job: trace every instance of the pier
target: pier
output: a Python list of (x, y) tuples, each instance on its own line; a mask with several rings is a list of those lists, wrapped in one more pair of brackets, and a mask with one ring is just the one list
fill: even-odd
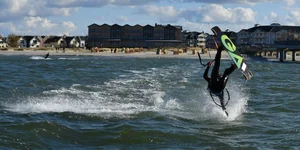
[(300, 53), (300, 44), (298, 45), (287, 45), (282, 44), (278, 45), (272, 45), (272, 47), (266, 47), (259, 49), (252, 50), (252, 52), (255, 51), (257, 56), (262, 56), (266, 57), (268, 56), (272, 56), (276, 55), (276, 58), (278, 58), (280, 62), (288, 61), (287, 60), (287, 53), (290, 52), (291, 52), (291, 57), (292, 57), (291, 61), (296, 61), (296, 54), (299, 50)]

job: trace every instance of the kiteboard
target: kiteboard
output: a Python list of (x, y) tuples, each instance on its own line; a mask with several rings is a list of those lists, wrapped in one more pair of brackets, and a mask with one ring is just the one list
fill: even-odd
[(225, 48), (227, 52), (239, 70), (241, 70), (243, 75), (246, 80), (250, 80), (251, 79), (253, 75), (251, 71), (249, 69), (244, 59), (241, 55), (236, 49), (236, 47), (229, 37), (225, 34), (222, 31), (218, 26), (216, 26), (211, 29), (214, 34), (215, 34), (217, 38), (222, 44)]

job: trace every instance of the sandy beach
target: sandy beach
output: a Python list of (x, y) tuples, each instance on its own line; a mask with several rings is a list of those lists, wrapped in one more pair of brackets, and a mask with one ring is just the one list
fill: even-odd
[[(175, 58), (194, 59), (198, 59), (198, 55), (197, 54), (193, 54), (192, 51), (187, 51), (187, 53), (183, 53), (175, 55), (174, 56), (173, 51), (169, 50), (167, 54), (163, 54), (157, 55), (156, 52), (152, 51), (148, 51), (129, 53), (121, 52), (115, 53), (111, 53), (111, 51), (97, 52), (92, 52), (88, 50), (67, 50), (64, 52), (60, 51), (56, 52), (56, 50), (24, 50), (20, 51), (16, 50), (0, 50), (0, 55), (18, 55), (39, 56), (44, 56), (49, 52), (50, 56), (95, 56), (116, 57), (122, 57), (143, 58)], [(217, 51), (213, 50), (205, 54), (201, 54), (201, 58), (204, 59), (214, 59), (216, 52)], [(279, 58), (277, 58), (273, 56), (264, 56), (263, 58), (267, 59), (269, 61), (279, 61)], [(223, 50), (221, 59), (226, 59), (224, 60), (230, 59), (229, 54), (224, 51)], [(292, 59), (292, 55), (287, 55), (287, 59), (285, 61), (290, 63)], [(295, 58), (297, 62), (300, 61), (300, 56), (296, 56)]]
[[(18, 55), (39, 56), (44, 56), (49, 52), (50, 56), (101, 56), (105, 56), (109, 57), (111, 56), (120, 57), (124, 57), (145, 58), (179, 58), (194, 59), (198, 59), (198, 55), (196, 54), (192, 54), (192, 51), (187, 51), (189, 52), (185, 53), (174, 55), (172, 51), (170, 51), (166, 54), (161, 54), (159, 55), (152, 51), (148, 51), (129, 53), (120, 52), (116, 53), (111, 53), (110, 51), (98, 52), (93, 52), (93, 53), (88, 50), (82, 50), (78, 51), (68, 50), (64, 52), (60, 51), (56, 52), (55, 50), (25, 50), (21, 51), (11, 50), (8, 50), (4, 51), (0, 51), (0, 55)], [(215, 57), (216, 51), (209, 51), (209, 53), (203, 54), (201, 54), (201, 58), (204, 59), (210, 59)], [(229, 59), (228, 53), (224, 52), (222, 54), (222, 59)]]

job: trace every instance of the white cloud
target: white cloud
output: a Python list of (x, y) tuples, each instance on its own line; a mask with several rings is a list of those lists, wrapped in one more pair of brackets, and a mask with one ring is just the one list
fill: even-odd
[(47, 29), (51, 29), (55, 27), (56, 26), (58, 25), (56, 23), (52, 23), (52, 21), (44, 18), (38, 17), (26, 17), (24, 20), (25, 24), (27, 28), (36, 28)]
[[(273, 2), (280, 1), (278, 0), (180, 0), (183, 2), (195, 2), (202, 3), (217, 4), (224, 4), (228, 3), (231, 4), (229, 3), (234, 4), (242, 4), (251, 5), (255, 5), (260, 3)], [(176, 0), (172, 0), (174, 1)]]
[(61, 22), (63, 23), (57, 22), (53, 22), (53, 21), (46, 18), (38, 17), (25, 17), (23, 21), (19, 22), (18, 24), (8, 23), (0, 23), (0, 30), (5, 29), (9, 31), (8, 33), (13, 33), (19, 35), (61, 35), (65, 34), (69, 35), (73, 33), (77, 28), (75, 24), (73, 22), (69, 21)]
[[(201, 32), (203, 31), (208, 33), (210, 34), (214, 34), (211, 32), (211, 28), (216, 25), (215, 24), (205, 23), (190, 22), (190, 21), (183, 20), (180, 24), (183, 26), (184, 30), (194, 31)], [(230, 29), (228, 30), (238, 32), (242, 29), (245, 29), (253, 26), (253, 24), (251, 23), (244, 23), (242, 24), (233, 24), (223, 25), (223, 28), (221, 27), (222, 30)]]
[(181, 14), (183, 17), (190, 21), (197, 22), (218, 23), (251, 23), (255, 22), (255, 20), (256, 12), (249, 8), (244, 8), (240, 7), (234, 8), (225, 8), (221, 5), (213, 4), (209, 4), (211, 5), (205, 5), (197, 9), (191, 10), (184, 10)]
[(300, 24), (300, 10), (294, 10), (290, 11), (290, 12), (286, 19), (288, 24)]
[[(228, 28), (235, 31), (240, 25), (238, 24), (244, 24), (248, 26), (249, 24), (253, 25), (255, 22), (257, 13), (252, 10), (253, 9), (240, 7), (234, 8), (226, 8), (221, 5), (215, 4), (211, 4), (207, 5), (203, 5), (200, 7), (192, 9), (176, 9), (171, 6), (162, 7), (150, 5), (146, 6), (137, 13), (144, 13), (159, 19), (160, 22), (172, 23), (176, 23), (180, 22), (184, 29), (189, 30), (195, 29), (199, 31), (202, 25), (205, 29), (206, 32), (211, 30), (205, 26), (209, 23), (214, 24), (228, 24)], [(237, 23), (239, 26), (234, 27)]]
[(280, 18), (279, 17), (275, 12), (271, 12), (268, 16), (265, 16), (264, 20), (269, 23), (276, 22), (278, 22)]
[(70, 21), (65, 21), (67, 22), (63, 22), (62, 26), (63, 24), (63, 27), (71, 29), (76, 29), (76, 27), (74, 23)]
[(145, 13), (151, 16), (153, 16), (158, 17), (161, 22), (175, 22), (179, 19), (178, 16), (180, 13), (179, 11), (175, 10), (176, 9), (172, 6), (168, 6), (162, 7), (151, 5), (147, 5), (140, 11), (143, 13)]
[(32, 28), (36, 28), (38, 26), (38, 22), (42, 21), (42, 18), (38, 17), (27, 17), (29, 18), (25, 18), (25, 22), (27, 26), (28, 27)]
[(13, 13), (18, 12), (23, 9), (25, 9), (23, 8), (27, 6), (23, 4), (27, 4), (28, 2), (28, 0), (10, 0), (9, 2), (11, 6), (9, 9), (9, 12)]
[[(10, 23), (0, 23), (0, 31), (8, 31), (9, 30), (11, 34), (12, 33), (16, 33), (19, 32), (15, 26), (14, 24), (9, 22)], [(3, 36), (7, 36), (7, 34), (10, 34), (8, 33), (4, 33), (6, 34)], [(3, 34), (2, 32), (1, 34)]]
[(60, 35), (64, 35), (62, 34), (70, 35), (74, 32), (73, 31), (77, 29), (77, 28), (74, 23), (70, 21), (65, 21), (67, 22), (63, 22), (62, 25), (63, 30), (60, 30), (59, 36)]
[(121, 0), (92, 0), (94, 1), (88, 0), (48, 0), (47, 5), (51, 6), (52, 7), (101, 7), (107, 5), (127, 6), (145, 5), (146, 4), (153, 3), (161, 1), (159, 0)]
[[(124, 6), (128, 6), (133, 8), (137, 5), (145, 5), (151, 3), (155, 3), (163, 0), (153, 0), (149, 1), (143, 0), (0, 0), (0, 22), (3, 22), (15, 20), (21, 20), (25, 17), (33, 17), (64, 16), (70, 16), (73, 12), (78, 10), (78, 7), (101, 7), (107, 5)], [(160, 6), (146, 5), (144, 11), (154, 16), (159, 16), (160, 21), (167, 21), (173, 22), (177, 20), (175, 17), (178, 16), (179, 10), (175, 11), (174, 7), (170, 6), (158, 7)], [(217, 4), (231, 3), (248, 4), (254, 5), (253, 4), (261, 3), (279, 1), (277, 0), (181, 0), (175, 2), (179, 3), (192, 2), (200, 3)], [(203, 18), (207, 21), (212, 21), (213, 19), (211, 15), (204, 15)], [(298, 0), (285, 0), (287, 3), (292, 4)], [(222, 12), (227, 11), (223, 6), (219, 5)], [(242, 16), (237, 14), (234, 16)], [(203, 5), (204, 8), (207, 5)], [(224, 14), (220, 15), (224, 17)], [(245, 17), (251, 17), (246, 15)], [(247, 13), (247, 10), (244, 12)], [(217, 13), (220, 11), (216, 11)], [(176, 0), (169, 0), (174, 1)]]
[(129, 20), (129, 18), (125, 16), (120, 16), (117, 18), (117, 22), (124, 23), (124, 22), (128, 22)]
[(278, 18), (278, 16), (275, 12), (271, 12), (270, 17), (273, 18)]
[[(58, 21), (63, 18), (55, 18), (55, 20), (50, 19), (50, 17), (72, 16), (74, 13), (79, 14), (84, 8), (89, 7), (100, 8), (104, 6), (113, 6), (112, 12), (109, 11), (105, 14), (113, 14), (109, 16), (101, 14), (98, 20), (95, 16), (94, 20), (100, 22), (108, 22), (138, 24), (142, 22), (146, 24), (152, 22), (178, 24), (188, 28), (197, 28), (197, 26), (204, 23), (208, 23), (222, 25), (226, 25), (230, 27), (236, 26), (242, 24), (253, 24), (257, 21), (256, 17), (257, 13), (250, 7), (261, 3), (272, 3), (274, 2), (285, 3), (289, 6), (295, 6), (300, 0), (286, 0), (282, 1), (278, 0), (166, 0), (153, 0), (149, 1), (145, 0), (0, 0), (0, 25), (1, 31), (7, 31), (16, 33), (43, 34), (72, 33), (80, 31), (82, 32), (86, 32), (86, 25), (80, 29), (73, 22), (65, 21)], [(137, 14), (132, 14), (135, 15), (144, 16), (146, 21), (141, 21), (123, 14), (121, 9), (125, 7), (127, 11), (129, 7), (134, 11), (139, 10)], [(293, 24), (300, 23), (298, 12), (297, 10), (293, 10), (286, 18), (287, 24)], [(275, 21), (280, 18), (280, 13), (276, 14), (277, 10), (273, 11), (264, 19)], [(186, 3), (190, 3), (201, 6), (197, 8)], [(184, 20), (187, 22), (180, 22), (180, 20)], [(238, 5), (244, 7), (234, 7)], [(170, 2), (177, 3), (174, 5)], [(115, 12), (119, 12), (118, 16)], [(81, 23), (85, 25), (89, 23)], [(290, 8), (285, 10), (292, 10)]]
[(1, 0), (0, 3), (0, 22), (4, 22), (11, 21), (21, 20), (26, 17), (34, 17), (41, 16), (39, 17), (58, 16), (68, 16), (72, 13), (71, 12), (76, 10), (76, 8), (68, 8), (48, 7), (47, 4), (47, 0)]
[(300, 0), (284, 0), (287, 6), (289, 6), (293, 5), (298, 1)]
[(45, 29), (51, 29), (57, 26), (59, 25), (55, 23), (52, 23), (52, 21), (47, 19), (42, 19), (41, 23), (41, 27)]

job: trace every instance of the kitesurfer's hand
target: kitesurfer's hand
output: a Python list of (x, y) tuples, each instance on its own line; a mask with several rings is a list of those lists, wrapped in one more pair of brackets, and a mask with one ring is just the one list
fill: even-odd
[(211, 61), (206, 64), (210, 67), (212, 66), (210, 65), (212, 65), (214, 61)]

